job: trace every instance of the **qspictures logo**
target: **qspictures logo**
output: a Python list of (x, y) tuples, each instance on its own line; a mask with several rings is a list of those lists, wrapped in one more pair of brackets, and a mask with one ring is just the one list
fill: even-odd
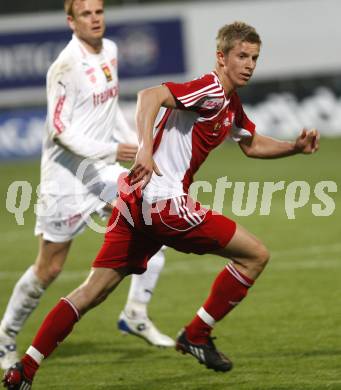
[[(228, 216), (246, 217), (254, 215), (269, 216), (273, 213), (284, 212), (288, 220), (295, 220), (299, 209), (304, 209), (316, 217), (328, 217), (333, 215), (337, 207), (336, 198), (338, 187), (336, 182), (331, 180), (325, 180), (312, 183), (305, 181), (287, 181), (281, 180), (274, 182), (267, 181), (263, 182), (244, 182), (240, 181), (234, 182), (230, 181), (225, 177), (220, 177), (213, 183), (206, 181), (194, 181), (190, 188), (190, 204), (181, 204), (181, 208), (185, 210), (192, 208), (193, 200), (200, 198), (199, 194), (203, 192), (210, 195), (211, 204), (201, 204), (204, 210), (210, 209), (214, 212), (223, 213), (224, 209), (229, 209)], [(6, 210), (13, 215), (18, 225), (24, 225), (26, 213), (32, 204), (33, 186), (27, 181), (15, 181), (8, 187), (6, 199)], [(39, 186), (36, 190), (38, 197), (38, 202), (33, 206), (37, 217), (46, 217), (61, 215), (62, 210), (70, 206), (64, 202), (57, 202), (53, 196), (46, 205), (39, 201)], [(108, 228), (97, 223), (89, 213), (89, 209), (85, 209), (87, 214), (81, 215), (92, 230), (103, 234)], [(117, 194), (112, 187), (108, 190), (108, 186), (99, 181), (101, 194), (106, 194), (105, 198), (99, 194), (99, 203), (108, 202), (108, 194), (115, 200)], [(161, 202), (157, 207), (144, 207), (144, 223), (147, 225), (152, 223), (151, 213), (160, 212), (165, 202)], [(127, 206), (120, 210), (125, 202), (118, 202), (116, 206), (130, 224), (135, 224)], [(69, 197), (73, 204), (78, 201), (79, 194)], [(97, 179), (93, 179), (90, 186), (94, 186)], [(58, 183), (53, 183), (54, 188), (58, 188)], [(127, 190), (133, 192), (134, 187)]]

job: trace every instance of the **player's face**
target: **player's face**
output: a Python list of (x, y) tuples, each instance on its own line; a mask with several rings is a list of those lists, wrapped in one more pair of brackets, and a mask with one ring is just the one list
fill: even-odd
[(226, 77), (229, 84), (232, 88), (237, 88), (246, 85), (249, 80), (252, 76), (256, 66), (257, 60), (259, 56), (260, 48), (259, 44), (247, 42), (237, 41), (234, 47), (226, 54), (220, 53), (220, 59), (219, 56), (219, 52), (217, 53), (218, 61), (222, 67), (224, 77)]
[(73, 5), (73, 16), (68, 16), (68, 21), (71, 28), (79, 39), (86, 43), (88, 47), (92, 47), (97, 48), (101, 43), (105, 29), (104, 15), (103, 0), (76, 0)]

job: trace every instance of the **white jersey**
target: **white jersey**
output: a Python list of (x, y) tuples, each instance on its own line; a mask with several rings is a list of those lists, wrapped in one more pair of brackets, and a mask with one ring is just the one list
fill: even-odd
[[(40, 193), (45, 194), (53, 194), (66, 195), (90, 192), (99, 195), (102, 187), (97, 185), (101, 180), (101, 176), (109, 164), (115, 163), (118, 143), (137, 143), (137, 138), (135, 133), (129, 126), (125, 120), (118, 104), (117, 48), (114, 42), (104, 39), (102, 49), (99, 54), (92, 54), (87, 51), (75, 34), (72, 39), (49, 69), (47, 76), (47, 94), (48, 108), (41, 164), (41, 182)], [(86, 159), (91, 159), (85, 172), (77, 176), (81, 163)]]

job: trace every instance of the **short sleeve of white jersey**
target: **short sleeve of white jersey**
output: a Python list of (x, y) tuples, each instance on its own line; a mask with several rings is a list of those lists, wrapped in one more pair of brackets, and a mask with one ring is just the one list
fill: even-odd
[(239, 142), (243, 139), (252, 137), (253, 135), (251, 132), (245, 129), (234, 127), (231, 132), (231, 137), (235, 142)]

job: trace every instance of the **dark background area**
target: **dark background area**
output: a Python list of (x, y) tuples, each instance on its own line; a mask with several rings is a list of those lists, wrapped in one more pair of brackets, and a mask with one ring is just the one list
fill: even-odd
[[(62, 10), (64, 4), (63, 0), (16, 0), (12, 1), (0, 1), (0, 15), (17, 13), (21, 13), (47, 11)], [(174, 0), (110, 0), (106, 0), (105, 3), (106, 6), (119, 6), (139, 4), (156, 3), (161, 4), (174, 2)], [(190, 0), (182, 0), (182, 3), (188, 1)]]

